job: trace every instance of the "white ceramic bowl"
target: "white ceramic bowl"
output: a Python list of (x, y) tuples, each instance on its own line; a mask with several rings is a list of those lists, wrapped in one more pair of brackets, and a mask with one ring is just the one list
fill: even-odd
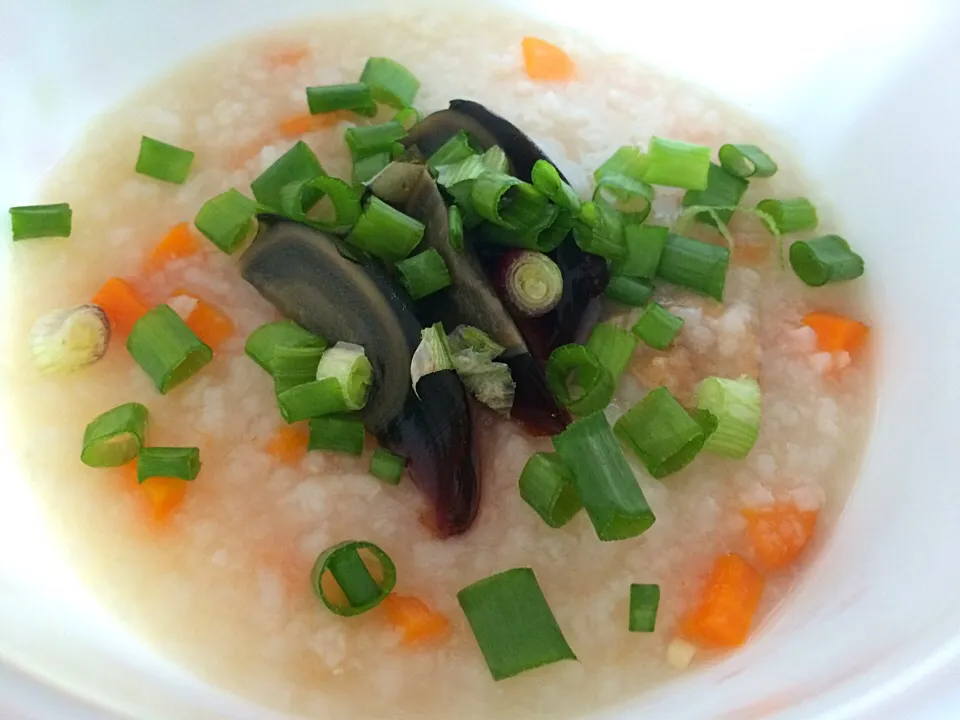
[[(960, 651), (960, 566), (951, 555), (960, 542), (960, 487), (954, 451), (958, 427), (960, 347), (957, 217), (960, 162), (960, 5), (952, 0), (875, 3), (842, 0), (693, 2), (682, 0), (638, 3), (526, 0), (509, 5), (591, 33), (610, 47), (635, 53), (719, 92), (755, 113), (793, 141), (797, 155), (841, 212), (846, 233), (867, 258), (879, 358), (879, 412), (863, 472), (836, 530), (792, 597), (741, 652), (636, 701), (608, 717), (906, 717), (903, 693), (950, 667)], [(39, 181), (94, 116), (158, 73), (217, 42), (339, 4), (315, 0), (171, 0), (153, 4), (119, 0), (49, 0), (37, 3), (0, 0), (0, 205), (28, 204)], [(6, 433), (0, 428), (0, 716), (87, 719), (127, 716), (142, 718), (270, 718), (271, 714), (195, 681), (123, 633), (83, 591), (46, 535), (36, 507), (2, 444)], [(6, 226), (0, 228), (0, 289), (10, 244)], [(351, 10), (373, 4), (354, 0)]]

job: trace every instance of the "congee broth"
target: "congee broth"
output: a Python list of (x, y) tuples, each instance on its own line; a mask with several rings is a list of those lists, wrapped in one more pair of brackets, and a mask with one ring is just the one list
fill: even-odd
[(336, 15), (239, 42), (193, 60), (100, 120), (47, 181), (37, 205), (13, 207), (12, 360), (5, 369), (23, 462), (73, 568), (118, 619), (198, 676), (270, 707), (314, 717), (572, 717), (614, 704), (742, 646), (796, 582), (845, 502), (871, 421), (870, 321), (861, 286), (869, 238), (843, 238), (827, 199), (809, 186), (787, 150), (753, 121), (705, 93), (579, 37), (509, 14), (432, 10), (428, 17), (390, 14), (376, 24)]

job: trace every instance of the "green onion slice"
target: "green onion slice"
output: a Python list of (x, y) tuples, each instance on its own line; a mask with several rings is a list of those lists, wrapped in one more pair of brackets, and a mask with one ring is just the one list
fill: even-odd
[(652, 186), (642, 180), (634, 179), (625, 175), (611, 174), (605, 174), (598, 180), (593, 197), (594, 202), (606, 204), (619, 212), (629, 215), (631, 221), (638, 224), (644, 221), (649, 214), (652, 206), (654, 192)]
[(719, 165), (710, 162), (708, 173), (708, 180), (707, 187), (703, 190), (690, 190), (685, 193), (682, 202), (682, 207), (691, 207), (714, 208), (713, 213), (706, 210), (698, 212), (696, 216), (701, 222), (716, 226), (729, 224), (734, 211), (730, 208), (735, 207), (739, 204), (749, 185), (747, 181), (730, 173)]
[(411, 107), (404, 107), (399, 110), (394, 117), (393, 120), (399, 123), (408, 132), (421, 122), (422, 118), (421, 114), (415, 109)]
[(398, 108), (406, 108), (411, 106), (420, 86), (420, 81), (405, 67), (392, 59), (380, 57), (372, 57), (367, 60), (359, 81), (368, 85), (374, 100)]
[(483, 156), (477, 155), (471, 155), (456, 163), (437, 166), (437, 184), (448, 190), (456, 185), (474, 180), (489, 172), (483, 160)]
[[(396, 567), (390, 557), (375, 544), (363, 541), (345, 541), (331, 547), (322, 552), (315, 562), (311, 574), (311, 585), (322, 603), (333, 613), (345, 617), (352, 617), (368, 611), (380, 604), (394, 588), (396, 583)], [(380, 578), (374, 578), (363, 555), (368, 557), (371, 564), (375, 564)]]
[(799, 197), (784, 200), (770, 199), (763, 200), (757, 204), (757, 209), (768, 216), (780, 235), (806, 230), (811, 230), (816, 228), (818, 224), (818, 217), (816, 209), (807, 198)]
[(383, 124), (351, 127), (346, 129), (344, 138), (354, 160), (384, 152), (391, 153), (393, 144), (406, 137), (407, 132), (403, 125), (396, 121), (389, 121)]
[(703, 449), (724, 456), (739, 459), (746, 457), (755, 443), (759, 433), (761, 417), (761, 391), (756, 379), (743, 375), (736, 380), (716, 377), (710, 377), (704, 380), (697, 392), (697, 407), (712, 414), (716, 420), (716, 428), (706, 440)]
[(497, 225), (517, 231), (525, 231), (535, 228), (542, 228), (556, 216), (556, 210), (550, 204), (546, 197), (531, 185), (509, 175), (486, 172), (476, 179), (471, 190), (471, 199), (473, 207), (480, 216)]
[(445, 262), (439, 252), (432, 247), (422, 252), (396, 263), (396, 269), (400, 275), (403, 284), (414, 300), (419, 300), (451, 285), (451, 277)]
[(594, 180), (599, 183), (605, 177), (611, 175), (624, 176), (636, 180), (644, 180), (648, 164), (648, 157), (635, 146), (622, 146), (594, 172)]
[(598, 412), (574, 422), (553, 439), (554, 446), (568, 468), (572, 471), (576, 488), (600, 541), (616, 541), (640, 535), (654, 524), (655, 518), (612, 430), (603, 413)]
[(372, 96), (370, 88), (365, 82), (323, 86), (307, 87), (305, 91), (310, 114), (318, 114), (341, 110), (353, 111), (359, 115), (370, 117), (376, 116), (377, 108)]
[(457, 251), (461, 251), (465, 248), (464, 237), (464, 226), (461, 211), (455, 204), (448, 207), (448, 240), (452, 248)]
[(668, 237), (663, 249), (657, 271), (657, 276), (666, 281), (722, 301), (730, 255), (729, 248), (703, 242), (671, 233)]
[(533, 508), (550, 527), (557, 528), (561, 527), (571, 520), (583, 507), (575, 485), (573, 476), (558, 454), (541, 452), (533, 455), (526, 464), (519, 478), (519, 489), (522, 499)]
[(575, 215), (580, 212), (582, 201), (573, 188), (564, 181), (555, 166), (545, 160), (541, 159), (536, 161), (531, 172), (531, 181), (534, 187), (542, 193), (558, 206), (566, 211)]
[(710, 147), (685, 142), (652, 137), (647, 154), (647, 165), (643, 179), (650, 184), (676, 187), (692, 190), (705, 190), (708, 186), (708, 181), (711, 153)]
[(339, 384), (347, 410), (358, 410), (364, 407), (373, 376), (372, 366), (362, 346), (340, 341), (323, 354), (316, 371), (316, 378), (319, 382), (329, 378), (335, 379)]
[(770, 177), (776, 173), (778, 168), (774, 160), (756, 145), (748, 144), (724, 144), (719, 150), (718, 157), (723, 168), (729, 173), (739, 178), (748, 179), (753, 177), (762, 178)]
[(12, 226), (12, 235), (14, 241), (39, 238), (64, 237), (69, 237), (72, 230), (72, 211), (68, 203), (13, 207), (9, 209)]
[(373, 476), (386, 483), (392, 485), (397, 485), (401, 482), (402, 475), (405, 469), (406, 461), (404, 458), (389, 451), (383, 448), (377, 448), (372, 455), (370, 467), (370, 472)]
[(489, 148), (483, 153), (482, 158), (483, 163), (486, 169), (491, 172), (501, 174), (509, 174), (509, 160), (501, 147), (494, 145)]
[(137, 475), (138, 483), (142, 484), (145, 480), (155, 477), (175, 478), (187, 481), (194, 481), (201, 470), (200, 451), (198, 447), (145, 447), (140, 450), (137, 460)]
[(666, 388), (661, 387), (652, 391), (620, 418), (615, 425), (615, 433), (639, 458), (653, 477), (661, 478), (678, 471), (691, 462), (702, 449), (705, 439), (704, 429), (677, 401)]
[(157, 140), (143, 135), (141, 142), (139, 154), (135, 169), (137, 173), (163, 181), (182, 185), (188, 178), (195, 153)]
[(326, 377), (323, 379), (310, 382), (300, 383), (284, 391), (277, 395), (277, 400), (281, 415), (287, 423), (293, 423), (304, 420), (343, 412), (348, 409), (343, 390), (338, 379), (333, 377)]
[(509, 365), (499, 362), (494, 362), (486, 356), (471, 349), (467, 349), (456, 353), (451, 357), (454, 367), (467, 390), (479, 401), (493, 410), (505, 416), (509, 416), (513, 406), (516, 388)]
[(395, 209), (372, 194), (367, 198), (360, 218), (346, 239), (347, 243), (386, 262), (396, 262), (405, 258), (419, 245), (425, 230), (424, 224)]
[(290, 375), (315, 379), (319, 362), (328, 345), (324, 339), (309, 332), (291, 320), (284, 320), (262, 325), (249, 336), (245, 345), (245, 353), (272, 376)]
[(460, 591), (457, 597), (494, 680), (499, 681), (542, 666), (565, 660), (577, 660), (576, 656), (566, 640), (545, 598), (534, 573), (531, 568), (514, 568), (476, 582)]
[(222, 251), (231, 254), (241, 247), (254, 228), (258, 205), (235, 189), (231, 189), (208, 200), (200, 209), (194, 222), (197, 229)]
[(201, 341), (179, 316), (168, 305), (162, 304), (153, 308), (140, 318), (133, 327), (127, 340), (126, 346), (131, 355), (152, 380), (160, 394), (166, 394), (194, 375), (214, 358), (211, 348)]
[(616, 275), (611, 277), (605, 290), (605, 296), (614, 301), (632, 307), (642, 307), (650, 300), (654, 292), (652, 285), (648, 281), (637, 278)]
[[(290, 184), (312, 179), (325, 174), (321, 164), (312, 150), (304, 141), (298, 141), (250, 184), (256, 200), (264, 206), (279, 210), (281, 206), (283, 188)], [(311, 207), (320, 197), (319, 192), (306, 192), (303, 203), (305, 207)]]
[(433, 171), (444, 165), (451, 165), (456, 164), (477, 153), (470, 143), (469, 137), (466, 131), (461, 130), (444, 143), (426, 162)]
[(632, 330), (634, 334), (649, 346), (659, 350), (666, 350), (672, 342), (684, 324), (685, 321), (657, 303), (650, 303), (641, 314)]
[(488, 223), (482, 225), (482, 235), (484, 242), (545, 253), (551, 252), (559, 246), (574, 226), (573, 216), (553, 205), (548, 205), (541, 217), (536, 220), (534, 225), (524, 230), (519, 230)]
[(91, 467), (116, 467), (124, 465), (134, 459), (140, 451), (145, 438), (148, 418), (148, 410), (144, 405), (137, 403), (126, 403), (101, 414), (88, 424), (83, 435), (81, 461)]
[(424, 328), (421, 333), (421, 341), (412, 357), (410, 370), (412, 387), (417, 393), (417, 385), (420, 378), (426, 375), (436, 372), (455, 369), (451, 349), (445, 332), (442, 323), (437, 323), (427, 328)]
[(829, 283), (851, 280), (861, 276), (864, 270), (864, 262), (861, 256), (854, 252), (845, 239), (836, 235), (826, 235), (807, 241), (799, 241), (792, 244), (789, 251), (790, 264), (799, 278), (809, 286), (820, 286)]
[(283, 393), (295, 387), (316, 381), (313, 373), (309, 374), (280, 374), (273, 377), (274, 381), (275, 395), (279, 397)]
[(317, 451), (340, 452), (359, 457), (363, 453), (365, 437), (365, 430), (361, 420), (350, 417), (333, 416), (314, 417), (310, 419), (308, 447), (308, 451)]
[(660, 586), (656, 584), (630, 584), (629, 621), (628, 626), (630, 632), (655, 632), (656, 622), (660, 600)]
[(600, 363), (609, 371), (615, 384), (619, 382), (620, 377), (626, 369), (632, 357), (638, 342), (637, 336), (628, 331), (609, 323), (598, 323), (593, 329), (586, 346), (597, 358)]
[[(306, 221), (321, 230), (333, 232), (348, 229), (356, 223), (361, 213), (360, 192), (339, 178), (323, 175), (318, 177), (299, 181), (286, 186), (281, 190), (281, 203), (280, 208), (284, 215), (294, 220)], [(313, 201), (312, 205), (308, 206), (307, 201)]]
[(574, 238), (578, 246), (586, 252), (604, 257), (615, 261), (625, 257), (626, 251), (624, 240), (623, 219), (619, 212), (605, 204), (591, 201), (582, 204), (581, 209), (573, 228)]
[(545, 375), (548, 386), (559, 402), (576, 415), (586, 415), (604, 409), (612, 399), (614, 391), (614, 380), (609, 370), (601, 364), (596, 355), (583, 345), (569, 344), (558, 348), (552, 352), (546, 364)]
[(358, 159), (354, 162), (352, 170), (352, 181), (355, 187), (359, 187), (370, 182), (387, 167), (389, 166), (392, 160), (392, 153), (388, 152), (381, 152), (369, 156)]
[(484, 360), (491, 361), (503, 354), (505, 350), (504, 346), (497, 343), (488, 335), (476, 327), (465, 325), (459, 325), (448, 337), (448, 346), (451, 352), (455, 356), (466, 351), (471, 351)]
[(611, 268), (612, 274), (638, 278), (654, 278), (670, 231), (664, 226), (646, 225), (627, 223), (624, 228), (625, 255), (619, 260), (614, 262)]

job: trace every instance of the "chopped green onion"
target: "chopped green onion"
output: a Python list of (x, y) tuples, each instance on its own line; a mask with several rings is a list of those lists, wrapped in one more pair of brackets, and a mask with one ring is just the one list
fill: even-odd
[(497, 225), (516, 231), (525, 231), (535, 228), (543, 228), (556, 217), (556, 208), (550, 204), (546, 197), (531, 185), (509, 175), (486, 172), (476, 179), (471, 190), (471, 200), (474, 208), (479, 215)]
[(179, 316), (168, 305), (162, 304), (151, 309), (136, 322), (129, 335), (126, 345), (131, 355), (152, 380), (161, 394), (166, 394), (195, 374), (213, 359), (212, 349), (201, 341)]
[[(290, 184), (312, 179), (325, 174), (321, 165), (311, 148), (304, 141), (298, 141), (250, 184), (254, 195), (259, 203), (273, 209), (280, 209), (281, 205), (283, 188)], [(311, 207), (320, 197), (319, 192), (306, 192), (302, 202), (305, 207)]]
[(459, 184), (445, 189), (450, 196), (462, 214), (462, 220), (464, 228), (474, 228), (483, 223), (483, 218), (474, 210), (471, 198), (473, 182), (463, 182)]
[(504, 363), (480, 359), (476, 354), (469, 351), (453, 357), (454, 366), (465, 388), (480, 402), (501, 415), (509, 416), (512, 410), (516, 391), (516, 387), (510, 367)]
[(650, 184), (676, 187), (692, 190), (705, 190), (708, 186), (708, 176), (710, 164), (711, 151), (709, 147), (685, 142), (652, 137), (647, 154), (647, 165), (643, 179)]
[(421, 331), (421, 341), (412, 357), (410, 370), (412, 387), (416, 391), (419, 379), (426, 375), (441, 371), (454, 369), (454, 365), (450, 346), (441, 322), (435, 324)]
[(545, 254), (528, 250), (515, 250), (504, 255), (501, 261), (500, 284), (509, 301), (519, 313), (525, 317), (539, 317), (551, 311), (559, 304), (563, 294), (564, 285), (562, 272), (557, 264)]
[(340, 341), (323, 354), (316, 371), (316, 379), (320, 381), (330, 378), (334, 379), (339, 383), (347, 410), (359, 410), (366, 404), (368, 391), (373, 377), (372, 366), (362, 346)]
[(670, 233), (662, 253), (656, 276), (666, 281), (712, 297), (718, 301), (722, 301), (730, 255), (730, 249)]
[(737, 459), (745, 458), (758, 438), (761, 416), (761, 390), (756, 380), (747, 375), (743, 375), (737, 380), (715, 377), (706, 378), (697, 390), (697, 407), (712, 414), (716, 420), (716, 428), (706, 440), (703, 449), (721, 455)]
[(464, 228), (462, 216), (460, 209), (455, 204), (448, 207), (448, 240), (451, 247), (457, 251), (461, 251), (465, 248), (464, 239)]
[(390, 153), (394, 143), (406, 138), (407, 132), (403, 125), (396, 121), (389, 121), (382, 124), (346, 128), (344, 138), (354, 160), (365, 157), (385, 152)]
[(397, 112), (393, 119), (395, 121), (399, 123), (408, 133), (414, 127), (421, 122), (422, 118), (421, 114), (415, 109), (411, 107), (404, 107)]
[(614, 260), (622, 258), (626, 253), (622, 217), (616, 210), (604, 204), (591, 201), (582, 204), (581, 211), (573, 228), (575, 241), (580, 248), (586, 252)]
[(145, 175), (159, 180), (182, 185), (188, 178), (195, 153), (154, 139), (146, 136), (142, 136), (139, 154), (135, 169), (137, 173)]
[(726, 171), (738, 177), (745, 179), (754, 177), (761, 178), (769, 177), (775, 174), (778, 168), (776, 163), (758, 146), (750, 144), (724, 144), (717, 153), (721, 164)]
[(359, 115), (370, 117), (374, 116), (378, 110), (373, 99), (370, 87), (363, 82), (325, 86), (306, 87), (306, 96), (310, 114), (318, 114), (341, 110), (353, 111)]
[(275, 395), (277, 396), (295, 387), (315, 381), (315, 375), (313, 373), (305, 375), (299, 374), (282, 374), (273, 376), (274, 381)]
[(705, 441), (704, 429), (680, 404), (664, 386), (652, 391), (620, 418), (615, 425), (615, 433), (639, 458), (653, 477), (660, 478), (678, 471), (690, 463), (700, 451)]
[(69, 237), (72, 230), (72, 211), (68, 203), (13, 207), (9, 209), (11, 220), (13, 241), (29, 239), (57, 237)]
[(613, 378), (609, 370), (602, 365), (594, 353), (582, 345), (570, 344), (556, 348), (551, 354), (546, 364), (545, 373), (548, 386), (559, 402), (576, 415), (586, 415), (603, 409), (610, 403), (615, 389)]
[(555, 166), (545, 160), (541, 159), (536, 161), (531, 172), (531, 181), (533, 186), (561, 208), (576, 215), (580, 212), (582, 201), (573, 188), (564, 181)]
[(483, 163), (486, 169), (490, 172), (502, 174), (509, 174), (509, 160), (501, 147), (494, 145), (489, 148), (483, 153), (482, 158)]
[(324, 379), (298, 384), (284, 391), (277, 395), (277, 402), (283, 419), (289, 424), (312, 418), (341, 413), (348, 409), (343, 390), (338, 379), (333, 377), (325, 377)]
[(638, 278), (654, 278), (669, 234), (668, 228), (661, 226), (627, 223), (624, 228), (624, 238), (626, 253), (620, 260), (614, 262), (611, 268), (612, 274)]
[(555, 250), (563, 241), (573, 227), (573, 216), (553, 205), (547, 205), (543, 215), (535, 221), (534, 225), (524, 230), (519, 230), (488, 223), (482, 226), (483, 241), (504, 246), (545, 253)]
[(484, 360), (491, 361), (502, 354), (506, 350), (503, 346), (497, 343), (484, 332), (475, 327), (460, 324), (448, 337), (448, 345), (451, 352), (455, 355), (469, 350)]
[(462, 130), (455, 134), (448, 140), (428, 159), (427, 163), (430, 168), (435, 170), (441, 166), (446, 165), (456, 164), (477, 153), (470, 143), (468, 134)]
[(137, 475), (138, 483), (142, 484), (147, 479), (155, 477), (175, 478), (187, 481), (194, 481), (201, 470), (200, 451), (198, 447), (145, 447), (140, 450), (137, 460)]
[(358, 159), (354, 162), (352, 170), (352, 181), (354, 185), (358, 187), (370, 182), (374, 178), (390, 164), (392, 160), (392, 154), (388, 152), (383, 152)]
[[(718, 165), (710, 163), (708, 173), (708, 182), (705, 190), (690, 190), (684, 194), (682, 201), (682, 207), (693, 207), (716, 208), (713, 212), (722, 224), (728, 224), (734, 211), (728, 208), (737, 206), (748, 188), (749, 182), (730, 173)], [(698, 212), (697, 217), (700, 221), (710, 225), (718, 225), (717, 221), (709, 211)]]
[(533, 508), (550, 527), (557, 528), (561, 527), (571, 520), (583, 507), (575, 486), (573, 476), (558, 454), (539, 452), (529, 458), (519, 478), (519, 489), (522, 499)]
[(622, 304), (634, 307), (642, 307), (650, 300), (654, 292), (652, 285), (647, 281), (636, 278), (615, 275), (611, 277), (605, 290), (606, 297)]
[(395, 267), (401, 277), (402, 283), (415, 301), (451, 286), (451, 277), (449, 271), (440, 253), (435, 248), (430, 248), (396, 263)]
[(598, 360), (610, 373), (615, 385), (627, 367), (632, 357), (638, 342), (637, 336), (628, 331), (609, 323), (598, 323), (593, 329), (585, 347), (596, 356)]
[(348, 243), (386, 262), (396, 262), (407, 257), (420, 242), (424, 234), (425, 226), (420, 222), (395, 209), (372, 194), (365, 202), (363, 211), (360, 218), (346, 239)]
[(817, 228), (818, 222), (818, 217), (816, 209), (807, 198), (800, 197), (783, 200), (771, 199), (763, 200), (757, 204), (757, 209), (768, 216), (780, 235)]
[[(345, 617), (355, 616), (372, 609), (381, 603), (396, 585), (396, 567), (390, 557), (375, 544), (363, 541), (346, 541), (328, 548), (317, 558), (311, 573), (311, 585), (324, 606), (335, 614)], [(379, 582), (374, 578), (363, 559), (361, 552), (369, 555), (379, 566), (381, 578)], [(327, 573), (332, 577), (343, 598), (331, 597), (324, 580)]]
[(398, 485), (405, 469), (406, 461), (404, 458), (389, 451), (383, 448), (377, 448), (372, 455), (370, 467), (370, 473), (377, 478), (386, 483), (392, 485)]
[(35, 320), (30, 332), (29, 345), (34, 364), (40, 372), (47, 373), (74, 371), (101, 360), (108, 349), (111, 335), (110, 321), (103, 309), (96, 305), (88, 304), (75, 307), (54, 310)]
[(392, 59), (380, 57), (372, 57), (367, 60), (359, 81), (368, 85), (374, 100), (398, 108), (405, 108), (410, 107), (420, 87), (420, 81), (405, 67)]
[(598, 183), (606, 176), (615, 175), (624, 176), (636, 180), (644, 180), (648, 164), (647, 156), (635, 146), (622, 146), (594, 172), (594, 179)]
[(655, 518), (612, 430), (603, 413), (598, 412), (574, 422), (553, 439), (554, 446), (564, 462), (572, 472), (577, 490), (598, 537), (602, 541), (622, 540), (640, 535), (654, 524)]
[(531, 568), (516, 568), (499, 573), (476, 582), (458, 592), (457, 597), (494, 680), (499, 681), (542, 666), (565, 660), (577, 660), (576, 656), (566, 640), (545, 598), (534, 573)]
[(649, 304), (641, 314), (632, 330), (634, 334), (649, 346), (659, 350), (666, 350), (684, 324), (683, 319), (671, 313), (665, 308), (655, 302)]
[(363, 452), (365, 436), (365, 430), (361, 420), (349, 417), (343, 417), (335, 416), (314, 417), (310, 419), (308, 447), (308, 451), (319, 451), (340, 452), (359, 457)]
[[(289, 218), (300, 221), (309, 221), (311, 225), (326, 231), (334, 231), (347, 229), (353, 226), (359, 218), (361, 213), (360, 193), (344, 181), (330, 176), (323, 175), (314, 178), (298, 181), (284, 187), (281, 192), (281, 211)], [(329, 202), (329, 207), (323, 208), (325, 200)], [(307, 204), (310, 200), (314, 201), (312, 205)]]
[(436, 167), (437, 175), (437, 184), (448, 190), (456, 185), (474, 180), (489, 172), (484, 163), (482, 155), (471, 155), (456, 163)]
[[(245, 345), (246, 354), (271, 375), (299, 375), (314, 379), (320, 360), (328, 345), (324, 339), (309, 332), (291, 320), (283, 320), (266, 324), (256, 329), (248, 338)], [(293, 352), (298, 350), (307, 352)]]
[(632, 222), (638, 224), (644, 221), (649, 214), (652, 206), (654, 192), (652, 186), (646, 182), (623, 175), (609, 173), (604, 175), (598, 180), (593, 197), (594, 202), (606, 204), (619, 212), (629, 215)]
[(254, 225), (257, 212), (257, 204), (235, 189), (231, 189), (208, 200), (200, 209), (194, 221), (196, 228), (220, 249), (229, 254), (235, 252), (245, 241)]
[(790, 246), (789, 255), (790, 264), (799, 278), (809, 286), (820, 286), (829, 283), (851, 280), (861, 276), (864, 270), (864, 262), (861, 256), (852, 251), (846, 240), (836, 235), (826, 235), (807, 241), (798, 241)]
[(147, 407), (139, 403), (126, 403), (103, 413), (90, 422), (84, 431), (81, 454), (81, 461), (91, 467), (119, 467), (133, 460), (141, 450), (146, 434), (148, 415)]
[(656, 584), (630, 584), (629, 620), (628, 626), (630, 632), (654, 632), (655, 628), (660, 599), (660, 586)]

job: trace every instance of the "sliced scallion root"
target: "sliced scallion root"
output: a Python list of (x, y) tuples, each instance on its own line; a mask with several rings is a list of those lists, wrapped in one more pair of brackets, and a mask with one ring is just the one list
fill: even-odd
[(347, 410), (359, 410), (366, 404), (367, 396), (372, 379), (372, 366), (362, 346), (344, 342), (339, 342), (322, 355), (316, 373), (317, 381), (332, 378), (337, 381), (341, 389)]
[[(372, 609), (381, 603), (396, 585), (396, 567), (390, 557), (375, 544), (363, 541), (345, 541), (328, 548), (317, 559), (311, 573), (311, 585), (324, 606), (335, 614), (345, 617), (356, 616)], [(378, 578), (371, 572), (361, 552), (375, 562)]]
[(42, 316), (34, 324), (30, 333), (30, 348), (34, 363), (40, 372), (70, 372), (91, 364), (101, 359), (107, 351), (111, 334), (109, 320), (105, 312), (97, 305), (89, 304), (71, 308), (56, 310)]
[(511, 303), (521, 315), (528, 317), (539, 317), (553, 310), (559, 303), (563, 294), (563, 275), (558, 265), (545, 254), (527, 250), (516, 250), (505, 253), (501, 262), (500, 283)]

